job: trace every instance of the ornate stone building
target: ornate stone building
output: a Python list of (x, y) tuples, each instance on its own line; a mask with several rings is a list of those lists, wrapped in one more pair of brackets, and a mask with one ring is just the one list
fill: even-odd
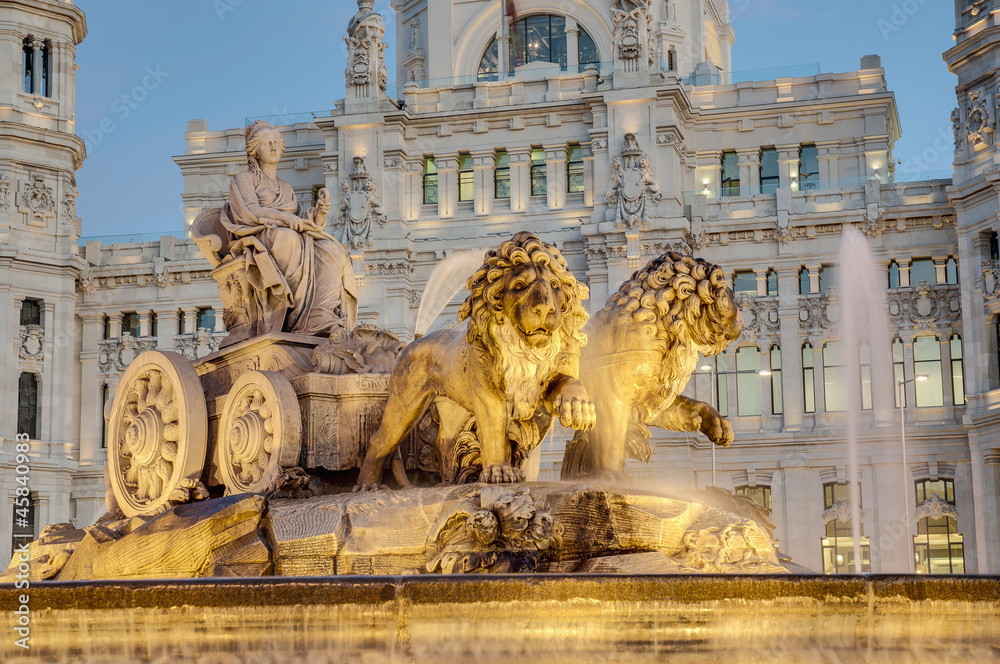
[[(364, 0), (346, 31), (345, 98), (309, 121), (279, 123), (287, 148), (278, 171), (310, 205), (320, 186), (333, 192), (329, 231), (345, 241), (360, 285), (360, 321), (387, 327), (406, 339), (428, 330), (416, 328), (431, 271), (456, 253), (480, 251), (525, 228), (560, 247), (576, 275), (590, 285), (592, 312), (640, 265), (666, 250), (693, 251), (731, 274), (747, 327), (723, 357), (692, 379), (687, 392), (728, 412), (736, 430), (732, 448), (717, 451), (717, 484), (744, 492), (772, 509), (782, 549), (812, 569), (838, 572), (854, 569), (844, 426), (851, 403), (861, 410), (860, 477), (864, 567), (872, 571), (999, 573), (1000, 433), (995, 415), (1000, 274), (997, 272), (995, 166), (996, 74), (988, 60), (994, 51), (991, 0), (956, 1), (957, 43), (945, 56), (959, 80), (954, 181), (896, 181), (892, 148), (902, 132), (878, 56), (864, 56), (857, 71), (828, 74), (789, 68), (766, 80), (743, 81), (729, 61), (733, 36), (726, 3), (719, 0), (518, 0), (518, 15), (502, 17), (499, 2), (393, 0), (398, 35), (395, 69), (402, 83), (388, 84), (382, 17)], [(31, 467), (40, 520), (90, 522), (103, 511), (103, 409), (128, 361), (146, 347), (202, 356), (215, 349), (224, 332), (209, 266), (192, 241), (170, 235), (147, 243), (78, 246), (68, 215), (72, 201), (72, 173), (82, 159), (82, 143), (55, 125), (67, 146), (64, 166), (9, 162), (20, 133), (0, 143), (0, 190), (10, 192), (1, 286), (10, 312), (18, 316), (27, 297), (41, 302), (40, 324), (28, 304), (25, 326), (8, 317), (5, 392), (14, 395), (19, 374), (39, 376), (37, 460)], [(838, 338), (837, 257), (844, 227), (855, 226), (869, 237), (889, 305), (893, 376), (877, 375), (868, 348), (845, 349)], [(188, 226), (201, 211), (224, 204), (231, 176), (245, 168), (243, 128), (213, 129), (192, 119), (186, 134), (187, 150), (174, 158), (186, 179), (182, 196)], [(703, 486), (713, 482), (713, 454), (702, 437), (655, 432), (651, 464), (631, 470), (667, 485)], [(46, 0), (41, 11), (53, 24), (40, 34), (55, 45), (82, 40), (83, 17), (76, 8)], [(71, 113), (71, 46), (53, 48), (55, 100), (4, 88), (19, 104), (54, 103), (66, 92)], [(37, 232), (32, 224), (44, 223), (57, 252), (34, 260), (28, 249), (6, 249)], [(543, 443), (541, 478), (557, 478), (567, 433)], [(0, 504), (11, 506), (15, 489), (9, 445), (1, 448)], [(904, 475), (895, 385), (903, 380), (904, 416), (909, 454)], [(434, 328), (453, 323), (462, 296), (454, 297), (434, 323)], [(52, 282), (15, 276), (43, 262)], [(848, 363), (858, 363), (861, 383), (848, 386)], [(11, 437), (14, 409), (7, 407), (2, 435)], [(7, 520), (0, 520), (0, 543), (10, 541)], [(39, 114), (25, 115), (25, 133)], [(905, 517), (916, 540), (907, 542)]]

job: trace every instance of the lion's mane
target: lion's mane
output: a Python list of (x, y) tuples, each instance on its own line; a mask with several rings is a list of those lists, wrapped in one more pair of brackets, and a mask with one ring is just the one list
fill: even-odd
[(467, 340), (470, 345), (483, 347), (492, 357), (494, 376), (502, 380), (502, 359), (490, 323), (503, 324), (503, 293), (510, 285), (511, 276), (516, 267), (528, 263), (548, 266), (560, 282), (566, 299), (562, 317), (562, 324), (555, 337), (561, 354), (571, 353), (578, 355), (588, 338), (581, 330), (589, 317), (581, 302), (589, 296), (588, 288), (576, 280), (558, 249), (545, 243), (532, 233), (519, 231), (512, 239), (503, 242), (497, 249), (488, 251), (483, 264), (466, 283), (470, 293), (457, 314), (460, 321), (468, 320)]

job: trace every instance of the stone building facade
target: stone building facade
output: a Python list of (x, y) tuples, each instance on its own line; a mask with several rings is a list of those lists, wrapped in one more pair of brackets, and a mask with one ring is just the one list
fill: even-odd
[[(862, 57), (857, 71), (832, 74), (787, 70), (767, 80), (744, 81), (733, 73), (728, 7), (721, 0), (518, 0), (516, 16), (502, 17), (497, 1), (395, 0), (397, 85), (388, 84), (382, 19), (369, 0), (361, 0), (346, 35), (345, 98), (309, 121), (276, 120), (288, 146), (278, 171), (307, 205), (324, 185), (334, 197), (327, 230), (345, 241), (360, 285), (360, 321), (386, 327), (407, 340), (427, 331), (417, 320), (431, 272), (453, 256), (494, 246), (517, 230), (528, 229), (561, 248), (576, 276), (590, 285), (592, 312), (638, 267), (668, 249), (691, 252), (723, 266), (732, 279), (747, 324), (742, 338), (689, 384), (689, 395), (720, 404), (733, 421), (737, 442), (716, 454), (716, 484), (747, 493), (772, 509), (781, 548), (803, 565), (833, 573), (853, 570), (844, 410), (860, 408), (859, 481), (866, 570), (1000, 573), (1000, 434), (997, 414), (997, 315), (1000, 311), (993, 137), (997, 113), (992, 0), (956, 1), (957, 45), (944, 56), (959, 79), (954, 180), (899, 182), (894, 174), (893, 147), (901, 132), (895, 102), (877, 56)], [(34, 214), (11, 205), (1, 284), (11, 313), (32, 297), (43, 302), (43, 325), (6, 325), (7, 348), (45, 347), (44, 357), (3, 354), (5, 391), (13, 396), (20, 372), (40, 376), (38, 455), (31, 472), (42, 521), (90, 522), (103, 511), (103, 408), (129, 360), (147, 347), (176, 350), (194, 358), (213, 351), (224, 333), (209, 265), (184, 234), (133, 244), (78, 243), (66, 218), (71, 180), (84, 148), (65, 128), (54, 127), (68, 146), (60, 164), (8, 165), (10, 189), (51, 186), (55, 202), (46, 229), (60, 241), (40, 262), (18, 238), (32, 238)], [(841, 238), (848, 225), (868, 236), (889, 308), (892, 359), (845, 349), (836, 335), (842, 301), (835, 288)], [(201, 211), (224, 204), (230, 178), (246, 166), (242, 128), (211, 130), (203, 120), (189, 122), (185, 154), (174, 157), (184, 176), (183, 205), (188, 226)], [(656, 431), (652, 463), (631, 465), (631, 471), (671, 486), (711, 485), (714, 458), (704, 438)], [(83, 15), (67, 4), (48, 0), (40, 4), (52, 22), (43, 38), (75, 44), (82, 38)], [(541, 478), (557, 478), (566, 431), (543, 443)], [(12, 505), (15, 475), (8, 445), (0, 449), (0, 504)], [(902, 385), (908, 456), (905, 472), (900, 459), (898, 380)], [(453, 323), (463, 295), (457, 295), (429, 329)], [(52, 281), (16, 279), (39, 261)], [(860, 363), (861, 385), (847, 385), (847, 364)], [(5, 519), (0, 520), (0, 543), (10, 541)], [(873, 369), (891, 360), (891, 377)], [(905, 517), (917, 541), (907, 542)], [(16, 93), (29, 106), (37, 97)]]

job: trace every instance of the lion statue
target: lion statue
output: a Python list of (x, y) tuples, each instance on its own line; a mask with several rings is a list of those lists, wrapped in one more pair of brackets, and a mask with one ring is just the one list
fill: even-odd
[[(587, 339), (581, 330), (589, 317), (581, 302), (588, 297), (587, 287), (577, 282), (559, 251), (530, 233), (521, 232), (486, 254), (484, 263), (466, 283), (470, 293), (458, 313), (459, 321), (468, 321), (465, 329), (442, 329), (411, 343), (403, 351), (390, 378), (388, 399), (381, 424), (371, 440), (359, 474), (357, 490), (377, 489), (387, 460), (433, 400), (439, 419), (436, 454), (444, 481), (452, 480), (455, 468), (456, 440), (469, 426), (469, 416), (474, 416), (480, 466), (479, 481), (498, 483), (524, 480), (524, 475), (516, 462), (524, 456), (513, 452), (511, 432), (528, 429), (539, 408), (560, 419), (562, 425), (584, 431), (594, 428), (595, 409), (578, 377), (580, 352)], [(537, 444), (537, 440), (515, 440), (513, 444)]]
[(597, 423), (592, 432), (577, 432), (565, 452), (561, 475), (565, 479), (593, 473), (623, 474), (625, 457), (648, 461), (651, 456), (649, 425), (673, 431), (702, 431), (715, 445), (728, 446), (733, 440), (732, 426), (713, 406), (680, 395), (698, 363), (698, 355), (711, 356), (720, 353), (741, 334), (743, 324), (739, 309), (720, 266), (669, 251), (633, 274), (584, 327), (590, 341), (581, 355), (581, 380), (596, 404)]

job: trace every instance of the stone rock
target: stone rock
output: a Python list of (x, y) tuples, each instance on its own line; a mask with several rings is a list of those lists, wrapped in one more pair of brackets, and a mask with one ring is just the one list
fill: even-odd
[(0, 576), (0, 583), (7, 583), (16, 581), (22, 561), (28, 564), (27, 580), (31, 582), (54, 578), (68, 561), (86, 535), (84, 530), (78, 529), (69, 523), (58, 523), (46, 527), (38, 540), (30, 543), (28, 547), (28, 559), (24, 561), (20, 560), (19, 554), (15, 553), (8, 568)]

